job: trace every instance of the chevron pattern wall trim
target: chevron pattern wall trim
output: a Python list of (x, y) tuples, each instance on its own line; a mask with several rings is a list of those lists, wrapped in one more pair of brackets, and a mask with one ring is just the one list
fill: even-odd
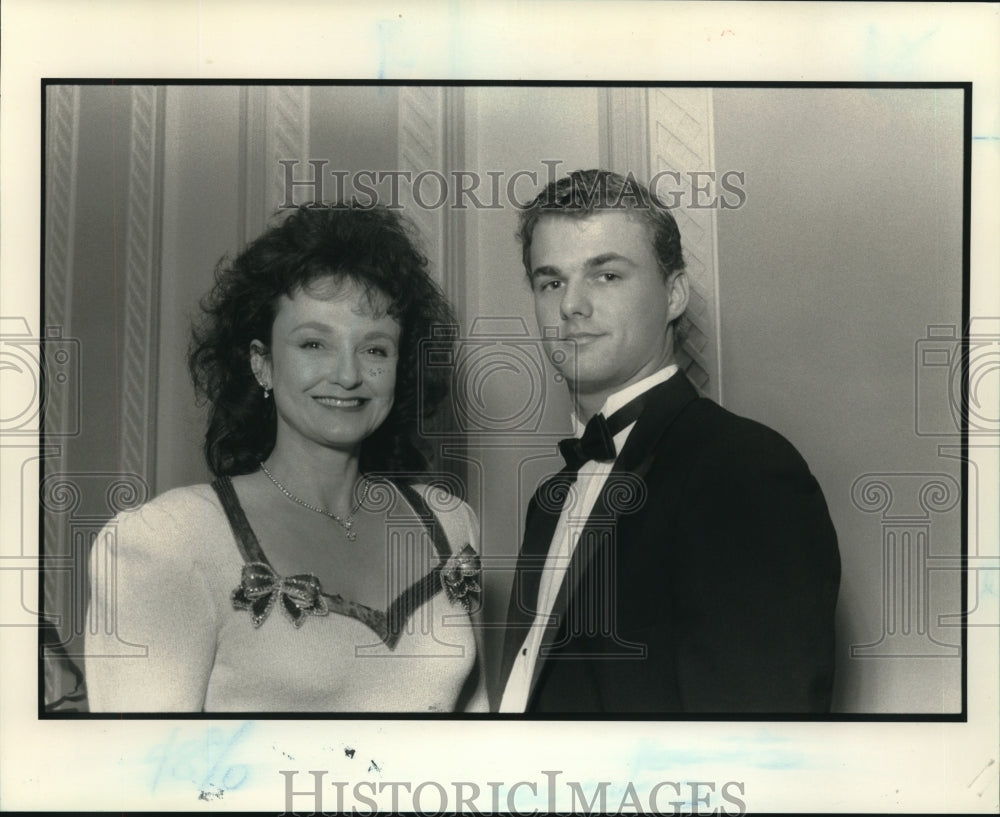
[[(311, 171), (308, 162), (310, 139), (310, 88), (295, 86), (248, 86), (240, 90), (240, 173), (238, 197), (242, 211), (239, 240), (241, 246), (253, 240), (265, 230), (278, 208), (286, 204), (285, 169), (281, 162), (294, 162), (294, 178), (307, 177)], [(308, 187), (293, 188), (291, 201), (300, 204), (312, 199)]]
[[(714, 170), (714, 141), (712, 117), (712, 91), (707, 88), (608, 88), (602, 101), (601, 156), (607, 168), (623, 174), (631, 173), (641, 181), (649, 181), (664, 170), (678, 173), (687, 192), (672, 211), (681, 231), (691, 295), (684, 324), (685, 340), (678, 352), (679, 362), (702, 392), (721, 402), (722, 382), (719, 354), (717, 244), (716, 237), (716, 209), (691, 209), (689, 172)], [(657, 185), (660, 192), (679, 189), (674, 183)]]
[[(447, 252), (445, 244), (445, 227), (447, 204), (432, 210), (420, 203), (434, 203), (440, 197), (439, 182), (434, 174), (446, 174), (445, 115), (446, 89), (439, 87), (404, 86), (399, 89), (398, 142), (398, 169), (412, 173), (413, 183), (400, 185), (400, 200), (405, 214), (417, 228), (422, 242), (422, 247), (430, 262), (432, 275), (443, 286), (444, 263)], [(416, 190), (421, 196), (421, 201), (417, 201)]]
[[(47, 89), (46, 180), (46, 221), (45, 270), (46, 274), (45, 307), (47, 324), (62, 327), (65, 335), (68, 329), (69, 304), (72, 293), (72, 281), (80, 107), (79, 86), (51, 86)], [(58, 428), (58, 416), (54, 413), (51, 418)], [(58, 407), (50, 407), (55, 413)]]
[(719, 356), (717, 243), (716, 232), (716, 212), (715, 208), (697, 209), (686, 206), (691, 203), (689, 175), (693, 171), (714, 171), (714, 139), (712, 117), (712, 91), (708, 88), (652, 88), (647, 90), (650, 158), (650, 178), (665, 170), (680, 173), (686, 187), (687, 197), (673, 211), (681, 232), (691, 294), (686, 316), (686, 338), (679, 354), (683, 366), (692, 380), (703, 392), (717, 400), (721, 400), (721, 376)]
[(305, 166), (309, 156), (310, 88), (301, 86), (271, 86), (266, 89), (265, 98), (266, 111), (265, 116), (265, 178), (267, 187), (264, 193), (265, 217), (269, 218), (285, 198), (285, 171), (280, 160), (295, 160)]
[(126, 229), (124, 318), (121, 349), (122, 359), (120, 406), (120, 467), (123, 472), (140, 474), (151, 484), (155, 471), (154, 462), (157, 350), (162, 212), (162, 163), (164, 128), (164, 88), (155, 86), (138, 85), (131, 87), (131, 127)]
[[(73, 282), (80, 105), (80, 90), (78, 85), (54, 85), (47, 88), (46, 130), (45, 251), (45, 302), (43, 306), (46, 326), (60, 328), (64, 337), (70, 337), (69, 321)], [(46, 510), (43, 546), (47, 559), (65, 557), (69, 552), (69, 531)], [(58, 614), (63, 608), (70, 578), (64, 573), (46, 571), (43, 587), (43, 606), (46, 611)], [(65, 427), (68, 409), (68, 391), (59, 390), (50, 393), (44, 409), (45, 428), (51, 433), (57, 433)], [(67, 469), (62, 446), (58, 446), (45, 461), (46, 473), (61, 473)], [(59, 631), (68, 632), (64, 625)]]

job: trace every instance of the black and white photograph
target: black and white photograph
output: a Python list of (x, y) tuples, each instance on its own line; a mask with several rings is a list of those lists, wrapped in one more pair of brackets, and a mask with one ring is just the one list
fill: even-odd
[[(870, 713), (953, 715), (962, 713), (961, 493), (966, 474), (958, 446), (963, 395), (947, 380), (961, 375), (965, 87), (232, 85), (47, 85), (45, 318), (70, 354), (65, 390), (49, 392), (46, 439), (75, 430), (41, 480), (44, 533), (61, 568), (46, 576), (48, 706), (103, 712), (492, 712), (574, 716)], [(561, 473), (563, 439), (595, 444), (598, 415), (613, 448)]]
[[(1000, 573), (996, 543), (997, 343), (995, 204), (982, 188), (997, 176), (996, 72), (882, 70), (894, 28), (857, 24), (871, 51), (858, 73), (826, 74), (643, 71), (621, 75), (462, 71), (411, 71), (412, 23), (389, 12), (374, 19), (376, 70), (225, 70), (43, 71), (33, 86), (34, 234), (20, 234), (5, 188), (4, 236), (35, 253), (34, 312), (4, 295), (3, 334), (5, 527), (17, 519), (7, 584), (22, 598), (0, 629), (25, 654), (18, 708), (51, 741), (95, 736), (89, 759), (66, 778), (108, 765), (117, 792), (88, 798), (87, 808), (300, 811), (797, 812), (952, 810), (987, 813), (997, 802), (996, 640)], [(44, 809), (67, 807), (70, 781), (46, 793)], [(720, 46), (742, 29), (711, 25)]]

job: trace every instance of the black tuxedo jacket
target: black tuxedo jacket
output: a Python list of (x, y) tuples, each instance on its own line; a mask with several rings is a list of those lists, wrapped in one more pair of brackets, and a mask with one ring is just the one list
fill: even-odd
[[(803, 459), (789, 442), (771, 429), (731, 413), (698, 394), (682, 372), (653, 389), (584, 528), (557, 599), (536, 667), (528, 713), (820, 713), (829, 711), (834, 667), (834, 611), (841, 576), (836, 536), (822, 492)], [(500, 681), (505, 685), (515, 657), (534, 618), (540, 572), (550, 543), (525, 543), (519, 558), (512, 591)], [(534, 515), (552, 513), (533, 499), (527, 511), (529, 528)]]

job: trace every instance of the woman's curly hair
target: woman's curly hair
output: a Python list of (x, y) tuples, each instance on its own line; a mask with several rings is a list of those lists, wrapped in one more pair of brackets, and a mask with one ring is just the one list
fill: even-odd
[(434, 337), (436, 362), (451, 358), (441, 347), (455, 331), (433, 332), (435, 326), (454, 327), (454, 311), (427, 271), (427, 258), (416, 248), (411, 227), (400, 215), (381, 206), (361, 206), (353, 202), (302, 206), (247, 246), (234, 260), (224, 257), (216, 267), (214, 287), (201, 303), (202, 320), (193, 327), (188, 363), (198, 396), (211, 405), (204, 451), (210, 470), (217, 476), (251, 473), (270, 455), (276, 439), (275, 401), (266, 399), (250, 368), (250, 343), (257, 338), (269, 346), (279, 299), (328, 276), (352, 280), (371, 294), (383, 292), (389, 302), (388, 313), (401, 324), (400, 351), (393, 406), (386, 420), (362, 445), (360, 466), (363, 473), (426, 471), (427, 461), (416, 445), (418, 419), (430, 416), (448, 394), (451, 370), (447, 365), (420, 366), (421, 340)]

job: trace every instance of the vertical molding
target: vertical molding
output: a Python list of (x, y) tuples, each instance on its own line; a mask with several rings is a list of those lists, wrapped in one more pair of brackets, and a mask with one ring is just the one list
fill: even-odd
[(138, 85), (131, 87), (131, 115), (126, 234), (124, 297), (121, 359), (122, 363), (119, 413), (121, 433), (120, 452), (120, 468), (123, 473), (139, 475), (152, 487), (155, 474), (155, 432), (156, 380), (158, 365), (158, 327), (162, 226), (164, 117), (165, 87)]
[[(465, 211), (458, 211), (450, 204), (445, 205), (444, 241), (441, 276), (443, 289), (453, 304), (465, 306), (467, 298), (465, 256), (466, 232)], [(450, 184), (455, 184), (451, 171), (466, 170), (465, 141), (465, 89), (458, 87), (444, 88), (444, 160)]]
[[(72, 292), (73, 254), (74, 249), (78, 150), (80, 110), (80, 88), (75, 86), (49, 86), (48, 93), (46, 147), (46, 201), (45, 312), (47, 325), (60, 327), (67, 334)], [(47, 417), (51, 416), (48, 411), (58, 412), (61, 407), (47, 406)], [(53, 428), (60, 428), (57, 413), (53, 418)]]
[[(308, 165), (310, 137), (310, 88), (302, 86), (249, 86), (240, 90), (240, 165), (242, 170), (238, 195), (241, 211), (239, 241), (241, 247), (263, 232), (272, 216), (285, 199), (285, 170), (280, 161), (295, 161), (295, 178), (305, 177), (313, 169)], [(293, 191), (293, 200), (299, 205), (313, 196), (304, 196), (299, 188)]]
[(630, 172), (641, 181), (647, 181), (651, 175), (649, 168), (650, 160), (649, 145), (647, 88), (610, 88), (599, 99), (600, 121), (600, 145), (601, 167), (625, 175)]
[(399, 170), (411, 173), (412, 183), (400, 186), (400, 202), (406, 215), (417, 228), (423, 247), (431, 265), (431, 273), (453, 301), (455, 293), (449, 292), (445, 286), (445, 259), (449, 254), (446, 250), (446, 204), (433, 210), (423, 206), (419, 202), (433, 203), (440, 197), (439, 182), (433, 174), (446, 174), (446, 133), (448, 129), (446, 114), (446, 89), (439, 87), (404, 86), (399, 89), (398, 139), (397, 144)]
[[(711, 394), (720, 405), (724, 405), (724, 396), (722, 370), (721, 309), (718, 239), (718, 227), (717, 210), (714, 206), (711, 211), (712, 238), (711, 243), (712, 262), (709, 279), (711, 284), (711, 304), (713, 312), (714, 339), (709, 339), (714, 341), (714, 389)], [(711, 89), (706, 89), (709, 95), (707, 108), (708, 138), (713, 172), (715, 169), (714, 144), (715, 139), (714, 126), (714, 102)]]
[(265, 139), (264, 88), (256, 86), (244, 86), (239, 89), (239, 154), (238, 203), (240, 214), (237, 220), (238, 230), (238, 245), (241, 249), (251, 237), (260, 233), (266, 220), (264, 209)]
[[(411, 173), (411, 184), (400, 185), (400, 202), (406, 215), (417, 229), (422, 247), (429, 260), (431, 274), (451, 303), (464, 310), (467, 296), (465, 277), (466, 228), (465, 213), (454, 208), (452, 198), (455, 179), (452, 172), (465, 169), (465, 96), (462, 88), (404, 86), (399, 89), (398, 106), (397, 157), (398, 170)], [(467, 464), (459, 458), (446, 456), (445, 452), (451, 439), (446, 436), (436, 438), (432, 460), (435, 468), (448, 470), (458, 476), (461, 484), (467, 485)], [(450, 403), (446, 403), (432, 422), (438, 431), (455, 428), (456, 423)], [(433, 208), (425, 205), (434, 204), (444, 195), (445, 201)]]
[(672, 210), (681, 232), (691, 294), (686, 316), (687, 336), (678, 357), (693, 382), (706, 394), (719, 401), (722, 395), (719, 350), (717, 250), (716, 245), (717, 212), (714, 206), (692, 208), (693, 194), (690, 173), (694, 171), (715, 172), (712, 118), (712, 91), (708, 88), (651, 88), (648, 93), (648, 125), (650, 156), (650, 179), (665, 171), (680, 174), (685, 194), (683, 205)]
[[(46, 126), (45, 255), (45, 291), (43, 336), (47, 336), (50, 327), (69, 337), (73, 283), (80, 110), (80, 88), (76, 85), (52, 85), (47, 90)], [(46, 570), (43, 583), (43, 608), (54, 620), (59, 620), (57, 627), (62, 639), (68, 635), (70, 629), (65, 620), (71, 580), (64, 571)], [(68, 413), (71, 409), (69, 389), (54, 389), (48, 393), (44, 411), (45, 433), (58, 436), (67, 428)], [(47, 564), (69, 554), (69, 531), (47, 508), (45, 512), (43, 546)], [(46, 460), (48, 474), (66, 472), (64, 447), (59, 445)]]
[[(464, 89), (455, 87), (424, 87), (404, 86), (399, 89), (398, 142), (398, 169), (412, 174), (413, 184), (400, 186), (400, 201), (408, 218), (415, 224), (430, 262), (432, 274), (453, 304), (465, 304), (465, 211), (456, 210), (453, 205), (455, 179), (452, 172), (465, 169), (465, 110)], [(442, 195), (441, 184), (447, 197), (439, 206), (432, 209), (424, 205), (435, 204)], [(419, 188), (421, 202), (413, 193)]]
[[(712, 118), (712, 91), (707, 88), (608, 88), (601, 97), (601, 160), (604, 167), (624, 175), (630, 172), (640, 181), (649, 181), (665, 171), (678, 174), (685, 195), (672, 210), (681, 231), (691, 295), (685, 319), (686, 339), (678, 354), (678, 362), (702, 392), (721, 402), (722, 386), (719, 345), (719, 326), (716, 212), (714, 207), (692, 208), (690, 173), (694, 171), (714, 171), (714, 136)], [(671, 203), (665, 191), (678, 189), (677, 176), (666, 176), (656, 186), (665, 202)]]
[(266, 89), (266, 174), (267, 188), (265, 196), (265, 219), (270, 217), (284, 199), (284, 169), (279, 161), (293, 159), (305, 165), (309, 156), (310, 89), (305, 86), (274, 86)]

